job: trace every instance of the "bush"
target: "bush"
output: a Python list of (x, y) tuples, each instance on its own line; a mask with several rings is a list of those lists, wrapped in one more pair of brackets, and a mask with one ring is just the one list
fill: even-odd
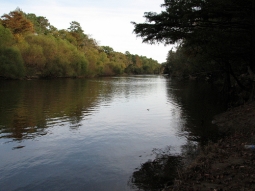
[(0, 76), (6, 78), (16, 79), (24, 77), (25, 73), (25, 71), (22, 58), (20, 53), (19, 50), (13, 47), (6, 48), (4, 47), (0, 47)]

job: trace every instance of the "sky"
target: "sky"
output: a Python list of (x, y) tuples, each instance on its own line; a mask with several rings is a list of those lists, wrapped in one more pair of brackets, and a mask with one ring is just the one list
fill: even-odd
[(85, 34), (87, 34), (98, 42), (100, 46), (111, 46), (115, 51), (124, 53), (128, 51), (132, 54), (142, 55), (156, 60), (160, 63), (165, 62), (168, 51), (172, 49), (172, 45), (165, 46), (161, 44), (150, 45), (152, 44), (143, 43), (141, 38), (136, 36), (133, 32), (134, 27), (131, 23), (131, 21), (138, 23), (145, 22), (144, 12), (155, 12), (159, 13), (163, 10), (160, 5), (164, 3), (164, 0), (43, 0), (39, 1), (31, 0), (0, 0), (0, 16), (6, 13), (7, 14), (19, 7), (24, 13), (33, 13), (39, 16), (46, 17), (52, 25), (59, 29), (68, 29), (72, 21), (76, 21), (79, 22)]

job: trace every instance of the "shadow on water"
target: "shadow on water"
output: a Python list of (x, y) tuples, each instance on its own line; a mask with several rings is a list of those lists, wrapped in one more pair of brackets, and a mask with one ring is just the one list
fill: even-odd
[(210, 141), (216, 141), (220, 136), (218, 129), (216, 125), (212, 124), (213, 117), (227, 109), (227, 103), (223, 100), (216, 87), (212, 86), (208, 83), (193, 81), (182, 81), (170, 80), (167, 87), (168, 91), (168, 96), (169, 102), (174, 102), (180, 108), (181, 112), (180, 118), (184, 119), (185, 123), (179, 131), (179, 136), (186, 136), (190, 140), (195, 141), (203, 145)]
[(199, 147), (197, 143), (192, 141), (187, 141), (187, 143), (181, 146), (181, 154), (173, 154), (171, 147), (172, 146), (168, 146), (164, 149), (153, 149), (152, 153), (156, 156), (154, 160), (149, 160), (146, 162), (141, 164), (140, 167), (136, 168), (129, 180), (128, 184), (131, 188), (135, 190), (154, 191), (160, 191), (164, 189), (164, 188), (168, 188), (174, 185), (176, 179), (181, 176), (181, 171), (183, 167), (187, 166), (194, 160), (197, 155), (199, 151)]
[(173, 184), (175, 179), (178, 174), (179, 169), (182, 165), (182, 157), (178, 155), (174, 155), (170, 153), (171, 148), (167, 146), (167, 148), (163, 150), (159, 149), (155, 149), (151, 152), (156, 155), (154, 160), (150, 160), (144, 163), (138, 168), (133, 172), (132, 176), (129, 181), (129, 186), (133, 189), (145, 190), (150, 191), (155, 191), (163, 189), (165, 187)]
[(144, 163), (138, 168), (135, 170), (130, 178), (129, 183), (130, 187), (134, 189), (150, 191), (159, 191), (173, 184), (175, 179), (180, 175), (179, 170), (184, 166), (186, 166), (192, 162), (199, 152), (200, 146), (206, 145), (210, 141), (217, 141), (221, 136), (216, 126), (212, 124), (213, 116), (226, 110), (227, 106), (223, 101), (215, 88), (205, 83), (201, 83), (193, 81), (186, 82), (180, 81), (170, 80), (167, 87), (167, 91), (168, 101), (179, 108), (180, 116), (183, 120), (183, 124), (179, 127), (178, 136), (185, 136), (187, 139), (187, 143), (181, 146), (181, 153), (177, 155), (172, 153), (169, 145), (165, 150), (157, 149), (153, 151), (156, 156), (154, 160), (150, 160)]
[[(7, 141), (20, 141), (28, 139), (34, 139), (41, 136), (49, 135), (54, 126), (61, 128), (66, 126), (73, 130), (79, 129), (82, 121), (89, 118), (98, 108), (101, 101), (102, 105), (109, 103), (116, 93), (123, 94), (126, 99), (131, 95), (138, 96), (134, 93), (139, 92), (147, 93), (151, 91), (151, 85), (143, 78), (139, 81), (133, 81), (125, 77), (125, 81), (121, 80), (115, 79), (114, 83), (119, 92), (115, 92), (111, 87), (112, 79), (99, 80), (96, 82), (92, 80), (77, 80), (71, 79), (51, 80), (11, 81), (0, 82), (0, 139)], [(178, 168), (182, 166), (184, 162), (187, 163), (187, 156), (192, 157), (197, 153), (196, 147), (198, 143), (206, 144), (207, 140), (214, 140), (218, 138), (217, 129), (211, 123), (212, 117), (224, 110), (224, 109), (214, 91), (212, 91), (208, 85), (194, 82), (185, 83), (176, 81), (169, 80), (166, 84), (168, 104), (172, 106), (168, 108), (178, 110), (177, 120), (181, 121), (177, 136), (182, 137), (187, 137), (187, 143), (181, 147), (181, 155), (173, 154), (171, 146), (162, 149), (154, 149), (152, 152), (155, 156), (154, 160), (150, 160), (145, 162), (133, 172), (129, 182), (130, 189), (149, 190), (158, 190), (172, 184), (176, 176), (178, 176)], [(25, 145), (19, 145), (12, 148), (16, 151), (23, 148)]]

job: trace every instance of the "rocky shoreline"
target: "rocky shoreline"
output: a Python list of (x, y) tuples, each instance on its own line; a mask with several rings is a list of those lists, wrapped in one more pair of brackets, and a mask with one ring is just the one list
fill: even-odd
[(178, 170), (178, 175), (175, 180), (173, 185), (167, 187), (162, 191), (227, 191), (231, 190), (246, 191), (250, 191), (255, 190), (255, 148), (247, 148), (247, 145), (255, 145), (255, 101), (235, 108), (229, 109), (228, 111), (216, 116), (214, 121), (219, 128), (220, 132), (227, 135), (215, 143), (209, 143), (207, 146), (203, 147), (197, 157), (186, 167)]

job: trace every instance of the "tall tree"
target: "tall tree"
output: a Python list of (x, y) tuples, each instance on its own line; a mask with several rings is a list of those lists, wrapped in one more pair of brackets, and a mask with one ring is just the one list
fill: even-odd
[(25, 17), (22, 11), (18, 8), (16, 10), (9, 13), (10, 14), (5, 14), (1, 17), (2, 23), (3, 26), (10, 29), (11, 30), (13, 34), (18, 35), (16, 34), (33, 33), (34, 31), (34, 30), (32, 22), (25, 18)]
[(114, 51), (112, 47), (108, 46), (101, 46), (102, 50), (108, 55), (109, 58), (110, 56)]
[(49, 23), (48, 19), (45, 18), (47, 17), (39, 16), (34, 15), (36, 14), (30, 13), (29, 14), (25, 14), (26, 18), (30, 20), (33, 23), (34, 27), (36, 33), (41, 34), (47, 34), (49, 31), (50, 27), (50, 23)]
[(68, 30), (71, 34), (76, 40), (77, 42), (77, 46), (81, 48), (85, 45), (85, 42), (84, 42), (87, 37), (88, 36), (83, 33), (84, 32), (81, 26), (79, 25), (81, 24), (76, 21), (72, 21), (70, 24), (70, 28), (69, 26)]
[(134, 32), (146, 42), (150, 43), (161, 42), (165, 44), (172, 44), (180, 42), (182, 43), (186, 50), (191, 51), (193, 55), (198, 54), (203, 55), (211, 61), (213, 61), (221, 66), (222, 71), (226, 73), (226, 79), (232, 76), (242, 88), (241, 84), (238, 80), (237, 73), (241, 74), (243, 71), (243, 64), (246, 64), (246, 73), (248, 68), (251, 73), (255, 73), (255, 56), (254, 40), (255, 36), (254, 31), (254, 0), (245, 0), (241, 1), (235, 0), (165, 0), (165, 2), (162, 6), (165, 10), (160, 13), (147, 12), (143, 14), (147, 22), (138, 24), (133, 22), (135, 28)]
[[(134, 22), (133, 23), (135, 27), (134, 31), (138, 36), (142, 37), (144, 42), (154, 43), (157, 42), (162, 42), (166, 44), (173, 44), (179, 41), (188, 40), (194, 45), (207, 45), (210, 41), (213, 45), (218, 39), (224, 39), (229, 42), (229, 39), (232, 43), (236, 42), (237, 47), (241, 45), (246, 48), (246, 54), (252, 55), (255, 50), (250, 49), (252, 40), (254, 37), (252, 30), (254, 27), (254, 22), (252, 19), (253, 12), (252, 7), (252, 0), (237, 1), (235, 0), (225, 0), (221, 1), (215, 0), (165, 0), (165, 3), (161, 6), (166, 9), (160, 13), (146, 12), (144, 16), (146, 19), (145, 23), (138, 24)], [(235, 41), (236, 37), (240, 37), (244, 38), (243, 41)], [(213, 47), (218, 50), (219, 43)], [(255, 64), (255, 63), (250, 63), (250, 65)]]

